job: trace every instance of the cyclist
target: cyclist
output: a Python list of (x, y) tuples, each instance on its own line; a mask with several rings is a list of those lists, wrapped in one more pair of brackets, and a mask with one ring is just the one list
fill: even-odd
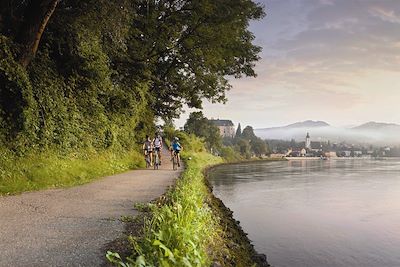
[(153, 143), (155, 152), (156, 153), (158, 154), (158, 158), (159, 160), (158, 164), (161, 165), (161, 152), (163, 145), (162, 137), (161, 137), (159, 133), (156, 133), (156, 137), (153, 139)]
[(179, 142), (179, 138), (177, 137), (175, 137), (171, 145), (171, 156), (174, 157), (174, 152), (177, 156), (177, 162), (179, 168), (180, 166), (180, 152), (183, 148)]
[(149, 155), (150, 161), (149, 163), (151, 167), (153, 164), (153, 144), (149, 136), (147, 134), (146, 136), (146, 140), (143, 145), (143, 148), (145, 159), (147, 155)]

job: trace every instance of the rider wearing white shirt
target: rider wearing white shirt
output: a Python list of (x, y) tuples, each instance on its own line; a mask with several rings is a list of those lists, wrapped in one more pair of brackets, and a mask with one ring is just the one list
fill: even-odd
[(162, 137), (161, 137), (159, 133), (157, 133), (156, 136), (153, 141), (153, 146), (155, 150), (155, 153), (158, 153), (159, 161), (160, 166), (161, 164), (161, 152), (163, 145)]

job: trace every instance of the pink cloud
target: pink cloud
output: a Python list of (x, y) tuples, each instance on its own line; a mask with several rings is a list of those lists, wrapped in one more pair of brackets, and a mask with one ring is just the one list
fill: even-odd
[(383, 20), (384, 21), (390, 22), (392, 23), (396, 23), (400, 24), (400, 15), (396, 14), (393, 10), (389, 10), (381, 7), (374, 6), (369, 9), (370, 14)]

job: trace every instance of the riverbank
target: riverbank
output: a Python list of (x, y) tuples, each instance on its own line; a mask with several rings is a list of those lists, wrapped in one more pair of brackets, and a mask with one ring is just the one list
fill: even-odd
[(108, 259), (116, 265), (127, 264), (147, 266), (186, 266), (190, 265), (205, 266), (268, 266), (265, 256), (257, 254), (246, 235), (241, 228), (239, 224), (232, 216), (232, 212), (217, 198), (213, 194), (206, 177), (206, 167), (224, 162), (221, 158), (213, 156), (205, 152), (197, 152), (183, 155), (186, 163), (186, 168), (183, 174), (174, 187), (169, 190), (163, 197), (144, 207), (151, 211), (144, 219), (132, 219), (128, 226), (127, 233), (132, 234), (128, 237), (129, 243), (130, 257), (122, 257), (115, 253), (108, 253)]
[[(400, 244), (398, 229), (400, 202), (396, 201), (400, 191), (400, 160), (345, 160), (319, 161), (308, 161), (307, 164), (284, 162), (278, 162), (221, 166), (210, 171), (210, 180), (215, 195), (223, 201), (234, 213), (234, 217), (239, 220), (258, 251), (267, 253), (270, 265), (294, 266), (400, 266), (400, 259), (396, 250)], [(378, 232), (377, 229), (386, 229)]]
[[(247, 259), (243, 262), (239, 261), (231, 261), (229, 262), (223, 261), (223, 264), (219, 264), (222, 266), (251, 266), (245, 264), (254, 264), (257, 266), (270, 266), (267, 261), (267, 257), (265, 254), (261, 254), (256, 251), (252, 242), (248, 237), (247, 233), (243, 230), (238, 220), (234, 219), (232, 211), (218, 198), (212, 193), (212, 187), (210, 183), (206, 179), (205, 183), (209, 189), (210, 199), (210, 205), (215, 214), (220, 218), (220, 224), (225, 230), (225, 241), (224, 243), (227, 249), (231, 250), (237, 259)], [(206, 177), (209, 174), (205, 173)]]

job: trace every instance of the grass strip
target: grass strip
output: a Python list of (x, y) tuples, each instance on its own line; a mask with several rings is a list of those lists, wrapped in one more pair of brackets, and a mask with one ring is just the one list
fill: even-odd
[(126, 152), (122, 152), (107, 150), (99, 152), (93, 151), (82, 151), (66, 155), (59, 155), (59, 153), (52, 151), (37, 153), (33, 153), (20, 157), (7, 150), (0, 150), (0, 195), (6, 195), (29, 191), (52, 188), (68, 187), (87, 183), (94, 180), (94, 179), (136, 168), (143, 167), (143, 158), (137, 151)]
[(214, 197), (205, 179), (204, 170), (207, 166), (218, 164), (223, 162), (222, 158), (213, 156), (207, 152), (183, 153), (186, 163), (186, 168), (183, 174), (174, 187), (167, 192), (163, 201), (157, 201), (148, 205), (152, 214), (144, 220), (143, 229), (140, 236), (129, 236), (131, 256), (122, 259), (118, 253), (108, 252), (107, 257), (110, 262), (117, 266), (212, 266), (251, 266), (255, 264), (252, 258), (255, 252), (247, 237), (231, 216), (232, 212), (227, 209), (220, 200)]

